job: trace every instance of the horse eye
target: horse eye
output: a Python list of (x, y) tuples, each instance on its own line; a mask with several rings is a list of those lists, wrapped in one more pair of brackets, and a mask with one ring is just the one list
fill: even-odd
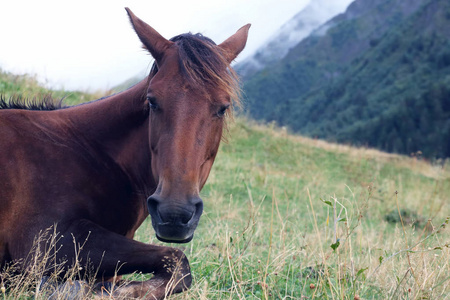
[(149, 103), (149, 106), (151, 110), (155, 111), (159, 109), (159, 105), (157, 103), (155, 98), (153, 97), (148, 97), (146, 98)]
[(219, 117), (223, 117), (225, 114), (230, 105), (225, 105), (221, 107), (217, 113), (218, 118)]

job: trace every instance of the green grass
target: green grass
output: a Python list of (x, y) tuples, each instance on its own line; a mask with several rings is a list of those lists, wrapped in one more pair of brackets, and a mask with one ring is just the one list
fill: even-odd
[(26, 74), (22, 75), (17, 75), (0, 70), (0, 93), (4, 98), (8, 99), (12, 97), (20, 96), (26, 99), (41, 99), (43, 96), (51, 94), (56, 101), (64, 98), (64, 105), (74, 105), (83, 102), (91, 101), (111, 93), (111, 92), (100, 94), (100, 92), (96, 93), (90, 93), (77, 91), (59, 90), (51, 90), (44, 87), (40, 84), (35, 76), (31, 76)]
[[(205, 203), (205, 210), (194, 240), (183, 249), (190, 259), (195, 280), (192, 289), (174, 299), (334, 299), (445, 299), (450, 297), (450, 258), (448, 229), (441, 226), (450, 215), (450, 169), (447, 164), (434, 165), (421, 160), (364, 149), (358, 149), (290, 135), (283, 130), (254, 124), (247, 120), (238, 118), (230, 127), (227, 143), (222, 145), (208, 182), (202, 193)], [(404, 225), (386, 222), (386, 216), (406, 208), (414, 212), (421, 222), (405, 218)], [(158, 243), (154, 238), (149, 221), (138, 230), (137, 239)], [(335, 241), (335, 235), (339, 242), (339, 247)]]
[[(228, 126), (227, 142), (223, 143), (206, 186), (201, 193), (205, 204), (203, 215), (193, 241), (182, 246), (191, 263), (194, 279), (192, 288), (184, 294), (173, 296), (172, 299), (450, 299), (450, 235), (447, 227), (450, 214), (450, 165), (442, 161), (430, 163), (420, 159), (390, 154), (368, 149), (359, 149), (291, 135), (283, 129), (268, 125), (259, 125), (242, 118), (238, 118)], [(27, 76), (18, 77), (0, 72), (0, 92), (10, 95), (24, 91), (26, 95), (43, 94), (48, 92)], [(0, 295), (0, 299), (27, 299), (33, 293), (26, 290), (37, 286), (32, 279), (28, 285)], [(137, 232), (136, 239), (158, 244), (148, 218)], [(73, 98), (68, 104), (94, 99), (92, 95), (70, 92)], [(65, 91), (57, 91), (54, 96), (64, 96)]]

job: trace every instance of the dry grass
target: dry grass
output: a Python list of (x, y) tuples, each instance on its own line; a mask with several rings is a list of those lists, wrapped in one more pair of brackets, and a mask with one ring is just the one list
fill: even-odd
[[(450, 235), (448, 231), (450, 211), (450, 171), (447, 164), (433, 165), (419, 159), (382, 153), (375, 150), (336, 145), (306, 138), (288, 135), (285, 131), (251, 124), (238, 118), (230, 127), (229, 143), (223, 145), (204, 191), (205, 210), (194, 240), (182, 248), (191, 262), (194, 279), (192, 288), (185, 293), (171, 297), (175, 299), (450, 299)], [(1, 272), (2, 283), (13, 283), (3, 295), (3, 299), (30, 299), (36, 295), (36, 289), (41, 280), (42, 268), (37, 260), (34, 275), (7, 275), (13, 272)], [(138, 231), (137, 239), (158, 244), (148, 219)], [(419, 220), (403, 217), (401, 212), (406, 209), (413, 211)], [(397, 224), (387, 221), (386, 215), (397, 215)], [(131, 278), (147, 279), (148, 276), (135, 275)], [(72, 272), (73, 276), (66, 279), (74, 281), (76, 272)], [(39, 292), (36, 298), (45, 299)]]
[[(12, 264), (6, 266), (0, 273), (0, 283), (3, 299), (61, 299), (73, 297), (77, 299), (89, 299), (91, 298), (95, 275), (82, 276), (80, 272), (82, 268), (78, 261), (68, 270), (63, 270), (64, 261), (57, 261), (56, 256), (58, 241), (61, 237), (57, 230), (56, 226), (43, 231), (36, 238), (33, 244), (34, 245), (27, 258), (22, 261), (17, 261)], [(79, 251), (81, 246), (75, 242), (74, 247), (75, 251)], [(51, 272), (51, 276), (46, 276), (49, 272)], [(26, 268), (23, 267), (25, 261)]]

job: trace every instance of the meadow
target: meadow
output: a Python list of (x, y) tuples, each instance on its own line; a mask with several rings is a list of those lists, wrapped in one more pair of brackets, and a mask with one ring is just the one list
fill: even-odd
[[(447, 228), (450, 215), (450, 190), (449, 165), (442, 162), (431, 164), (416, 157), (406, 157), (363, 148), (359, 149), (291, 135), (284, 130), (238, 118), (230, 127), (227, 140), (222, 146), (208, 183), (202, 193), (205, 200), (205, 212), (195, 238), (184, 250), (190, 259), (195, 280), (192, 290), (174, 299), (450, 299), (450, 235)], [(151, 227), (148, 222), (139, 231), (138, 239), (154, 242)]]
[[(446, 161), (424, 161), (418, 152), (407, 157), (369, 149), (340, 145), (289, 134), (285, 128), (279, 128), (272, 124), (258, 124), (243, 117), (237, 117), (230, 122), (217, 158), (207, 183), (201, 194), (205, 205), (204, 212), (193, 241), (187, 244), (173, 246), (182, 248), (190, 261), (194, 280), (190, 290), (171, 299), (450, 299), (450, 236), (449, 232), (450, 204), (450, 164)], [(0, 299), (47, 299), (35, 291), (41, 279), (38, 272), (29, 278), (19, 277), (6, 290), (2, 283), (8, 276), (4, 271), (0, 276)], [(1, 92), (10, 95), (20, 91), (27, 95), (47, 92), (38, 88), (32, 79), (16, 77), (17, 91), (5, 88), (0, 77)], [(158, 244), (149, 217), (134, 237), (140, 241)], [(91, 94), (66, 92), (68, 105), (93, 99)], [(127, 278), (147, 279), (148, 275), (133, 274)], [(20, 80), (30, 80), (29, 88), (25, 88)]]

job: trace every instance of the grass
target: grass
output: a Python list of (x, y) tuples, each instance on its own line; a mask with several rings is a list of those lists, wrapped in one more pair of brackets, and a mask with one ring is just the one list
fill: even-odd
[(64, 98), (64, 105), (73, 105), (93, 100), (112, 93), (112, 91), (104, 92), (90, 93), (77, 91), (59, 90), (51, 90), (44, 87), (38, 82), (37, 77), (26, 74), (22, 75), (18, 75), (3, 71), (0, 69), (0, 93), (5, 99), (9, 99), (11, 97), (20, 96), (26, 99), (40, 99), (44, 96), (50, 94), (57, 100)]
[[(292, 135), (272, 125), (260, 125), (242, 118), (237, 118), (229, 127), (227, 143), (223, 143), (206, 186), (201, 193), (205, 204), (204, 213), (193, 241), (181, 247), (190, 259), (194, 280), (191, 290), (170, 299), (450, 299), (450, 237), (448, 225), (450, 214), (450, 165), (445, 161), (428, 162), (418, 158), (385, 153), (374, 150), (334, 144)], [(40, 278), (36, 276), (16, 281), (0, 299), (27, 299), (33, 297)], [(157, 244), (149, 218), (137, 232), (136, 239)], [(5, 280), (8, 272), (2, 272), (0, 286)], [(81, 100), (79, 94), (74, 93), (74, 103)], [(133, 275), (132, 278), (149, 278), (143, 275)]]
[[(365, 149), (358, 149), (289, 135), (284, 130), (253, 124), (247, 120), (239, 119), (230, 128), (228, 143), (223, 145), (203, 194), (205, 201), (205, 212), (195, 238), (184, 250), (191, 261), (195, 281), (191, 290), (175, 299), (413, 299), (450, 299), (450, 236), (446, 228), (450, 214), (450, 181), (448, 164), (433, 165), (422, 160)], [(415, 220), (394, 223), (386, 221), (386, 215), (408, 208), (424, 221), (420, 227)], [(138, 240), (156, 242), (149, 221), (138, 231)]]

